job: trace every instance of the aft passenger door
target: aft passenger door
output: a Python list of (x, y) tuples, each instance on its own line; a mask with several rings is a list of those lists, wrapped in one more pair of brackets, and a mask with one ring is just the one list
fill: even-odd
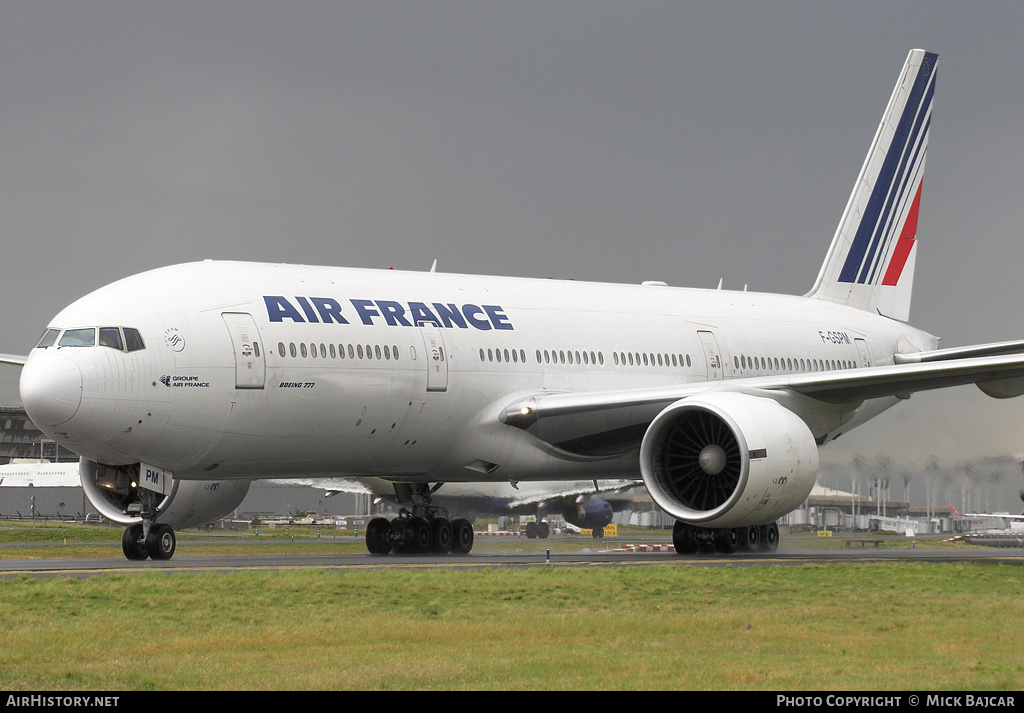
[(865, 339), (859, 338), (855, 338), (854, 341), (859, 353), (860, 360), (859, 367), (867, 367), (871, 366), (871, 359), (868, 345)]
[(237, 389), (263, 389), (265, 384), (265, 369), (264, 352), (257, 327), (251, 315), (247, 313), (221, 313), (230, 335), (234, 355), (235, 369), (235, 381)]
[(722, 361), (718, 345), (717, 340), (712, 332), (702, 330), (697, 332), (701, 342), (705, 356), (708, 373), (708, 381), (720, 381), (723, 377), (723, 370)]

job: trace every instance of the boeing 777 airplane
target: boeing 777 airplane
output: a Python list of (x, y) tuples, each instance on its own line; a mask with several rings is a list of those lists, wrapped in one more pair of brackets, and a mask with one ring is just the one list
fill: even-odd
[(674, 288), (662, 284), (622, 285), (420, 272), (207, 261), (156, 269), (98, 289), (58, 312), (25, 360), (20, 385), (24, 407), (43, 433), (81, 455), (80, 476), (86, 494), (103, 516), (126, 525), (122, 546), (128, 559), (172, 557), (175, 530), (224, 515), (241, 502), (251, 478), (370, 477), (391, 481), (405, 509), (398, 518), (371, 520), (366, 532), (369, 552), (471, 550), (473, 529), (431, 503), (434, 492), (451, 482), (640, 479), (658, 506), (677, 520), (673, 535), (676, 551), (777, 547), (776, 519), (803, 503), (817, 478), (818, 448), (920, 390), (974, 383), (992, 397), (1024, 394), (1024, 340), (939, 350), (937, 338), (907, 324), (917, 250), (916, 230), (934, 94), (937, 55), (914, 49), (902, 70), (816, 281), (805, 296)]

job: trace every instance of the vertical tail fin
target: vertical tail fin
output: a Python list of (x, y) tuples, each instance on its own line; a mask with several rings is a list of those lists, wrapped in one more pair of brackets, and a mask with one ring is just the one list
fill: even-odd
[(912, 49), (894, 90), (816, 282), (808, 296), (852, 306), (903, 321), (908, 320), (916, 252), (916, 229), (933, 103), (937, 54)]

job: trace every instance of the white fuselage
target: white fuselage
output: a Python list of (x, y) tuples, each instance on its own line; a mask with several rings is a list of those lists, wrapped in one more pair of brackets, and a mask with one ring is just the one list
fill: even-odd
[[(32, 350), (23, 371), (22, 390), (27, 409), (45, 433), (86, 458), (106, 464), (150, 463), (187, 479), (247, 477), (376, 476), (399, 480), (552, 480), (600, 477), (640, 477), (635, 455), (568, 463), (533, 447), (530, 436), (490, 417), (518, 395), (542, 391), (595, 392), (891, 364), (896, 352), (934, 349), (937, 339), (896, 321), (818, 299), (755, 293), (377, 270), (206, 261), (154, 270), (113, 283), (75, 302), (52, 319), (52, 330), (116, 327), (138, 329), (146, 348), (129, 351), (108, 346), (51, 346)], [(862, 421), (895, 403), (889, 398), (861, 406), (852, 420)], [(475, 463), (501, 464), (490, 470)]]

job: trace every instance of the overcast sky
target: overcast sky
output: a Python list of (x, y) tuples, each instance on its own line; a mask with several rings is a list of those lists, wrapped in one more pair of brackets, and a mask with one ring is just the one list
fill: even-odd
[[(440, 271), (627, 282), (657, 279), (674, 285), (734, 288), (802, 294), (815, 278), (887, 100), (911, 47), (939, 53), (936, 101), (922, 201), (912, 323), (943, 338), (943, 347), (1023, 337), (1024, 206), (1024, 5), (978, 2), (484, 2), (46, 2), (0, 3), (0, 221), (5, 303), (0, 352), (26, 354), (53, 315), (71, 301), (115, 279), (158, 266), (207, 258), (428, 270), (435, 257)], [(822, 452), (823, 459), (847, 462), (856, 453), (950, 460), (1024, 452), (1024, 398), (1000, 403), (966, 387), (914, 398)], [(0, 404), (17, 404), (18, 368), (0, 366)]]

